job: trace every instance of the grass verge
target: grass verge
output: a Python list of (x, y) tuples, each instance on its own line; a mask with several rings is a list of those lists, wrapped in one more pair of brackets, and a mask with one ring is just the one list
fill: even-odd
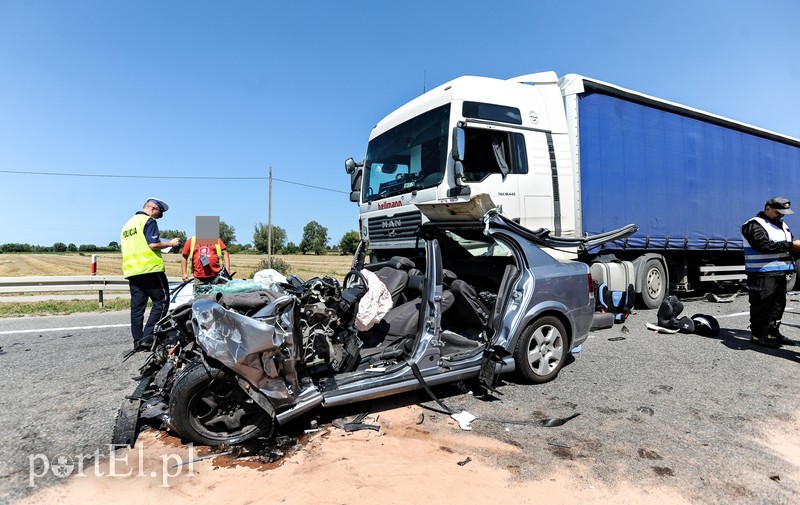
[(57, 300), (37, 302), (8, 302), (0, 303), (0, 318), (7, 317), (38, 316), (53, 315), (65, 315), (84, 312), (104, 312), (126, 310), (130, 310), (130, 299), (116, 298), (104, 301), (104, 308), (99, 308), (97, 300)]

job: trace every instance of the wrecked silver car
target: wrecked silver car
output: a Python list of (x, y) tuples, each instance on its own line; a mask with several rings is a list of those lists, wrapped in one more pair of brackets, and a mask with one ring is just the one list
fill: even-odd
[[(420, 228), (418, 253), (411, 257), (395, 257), (388, 261), (364, 265), (367, 243), (360, 244), (351, 269), (341, 284), (330, 276), (303, 281), (295, 277), (274, 289), (203, 297), (177, 308), (158, 325), (152, 353), (143, 367), (139, 386), (119, 412), (113, 443), (133, 445), (141, 417), (158, 421), (196, 444), (238, 444), (256, 437), (270, 437), (276, 428), (316, 408), (338, 406), (465, 379), (477, 379), (487, 390), (495, 387), (499, 374), (514, 372), (522, 382), (541, 383), (554, 379), (570, 354), (587, 339), (595, 311), (594, 288), (587, 264), (558, 261), (542, 249), (546, 247), (590, 248), (634, 233), (632, 226), (598, 237), (567, 239), (550, 236), (547, 230), (530, 231), (492, 211), (481, 221), (427, 223)], [(368, 292), (379, 285), (387, 308), (365, 318), (357, 317)]]

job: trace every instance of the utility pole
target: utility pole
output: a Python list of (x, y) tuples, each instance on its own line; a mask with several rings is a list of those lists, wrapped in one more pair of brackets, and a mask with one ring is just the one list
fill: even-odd
[(269, 170), (269, 186), (268, 209), (268, 260), (269, 268), (272, 268), (273, 264), (272, 259), (272, 236), (271, 213), (272, 179), (272, 168), (270, 165)]

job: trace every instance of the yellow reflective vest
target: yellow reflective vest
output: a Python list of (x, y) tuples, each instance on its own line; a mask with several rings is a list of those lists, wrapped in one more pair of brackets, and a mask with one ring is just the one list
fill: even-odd
[(164, 272), (165, 268), (161, 252), (151, 249), (144, 235), (144, 227), (150, 216), (143, 214), (136, 214), (125, 224), (121, 232), (122, 269), (125, 278), (146, 273)]

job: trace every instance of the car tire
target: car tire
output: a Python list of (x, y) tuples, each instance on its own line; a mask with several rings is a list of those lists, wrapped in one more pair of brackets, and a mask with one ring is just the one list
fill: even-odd
[(194, 361), (176, 379), (170, 393), (169, 411), (173, 426), (181, 436), (197, 444), (214, 446), (222, 444), (235, 445), (260, 436), (271, 436), (275, 421), (273, 417), (254, 402), (242, 389), (234, 377), (219, 369), (207, 367), (201, 361)]
[(523, 381), (538, 384), (547, 382), (555, 378), (564, 364), (569, 353), (568, 348), (568, 335), (563, 324), (558, 318), (551, 316), (546, 316), (537, 320), (526, 328), (519, 339), (515, 348), (514, 355), (517, 376)]
[(667, 278), (664, 266), (658, 259), (652, 258), (644, 262), (644, 267), (641, 271), (641, 284), (642, 290), (639, 297), (639, 306), (642, 308), (654, 309), (659, 308), (664, 298), (667, 294)]

